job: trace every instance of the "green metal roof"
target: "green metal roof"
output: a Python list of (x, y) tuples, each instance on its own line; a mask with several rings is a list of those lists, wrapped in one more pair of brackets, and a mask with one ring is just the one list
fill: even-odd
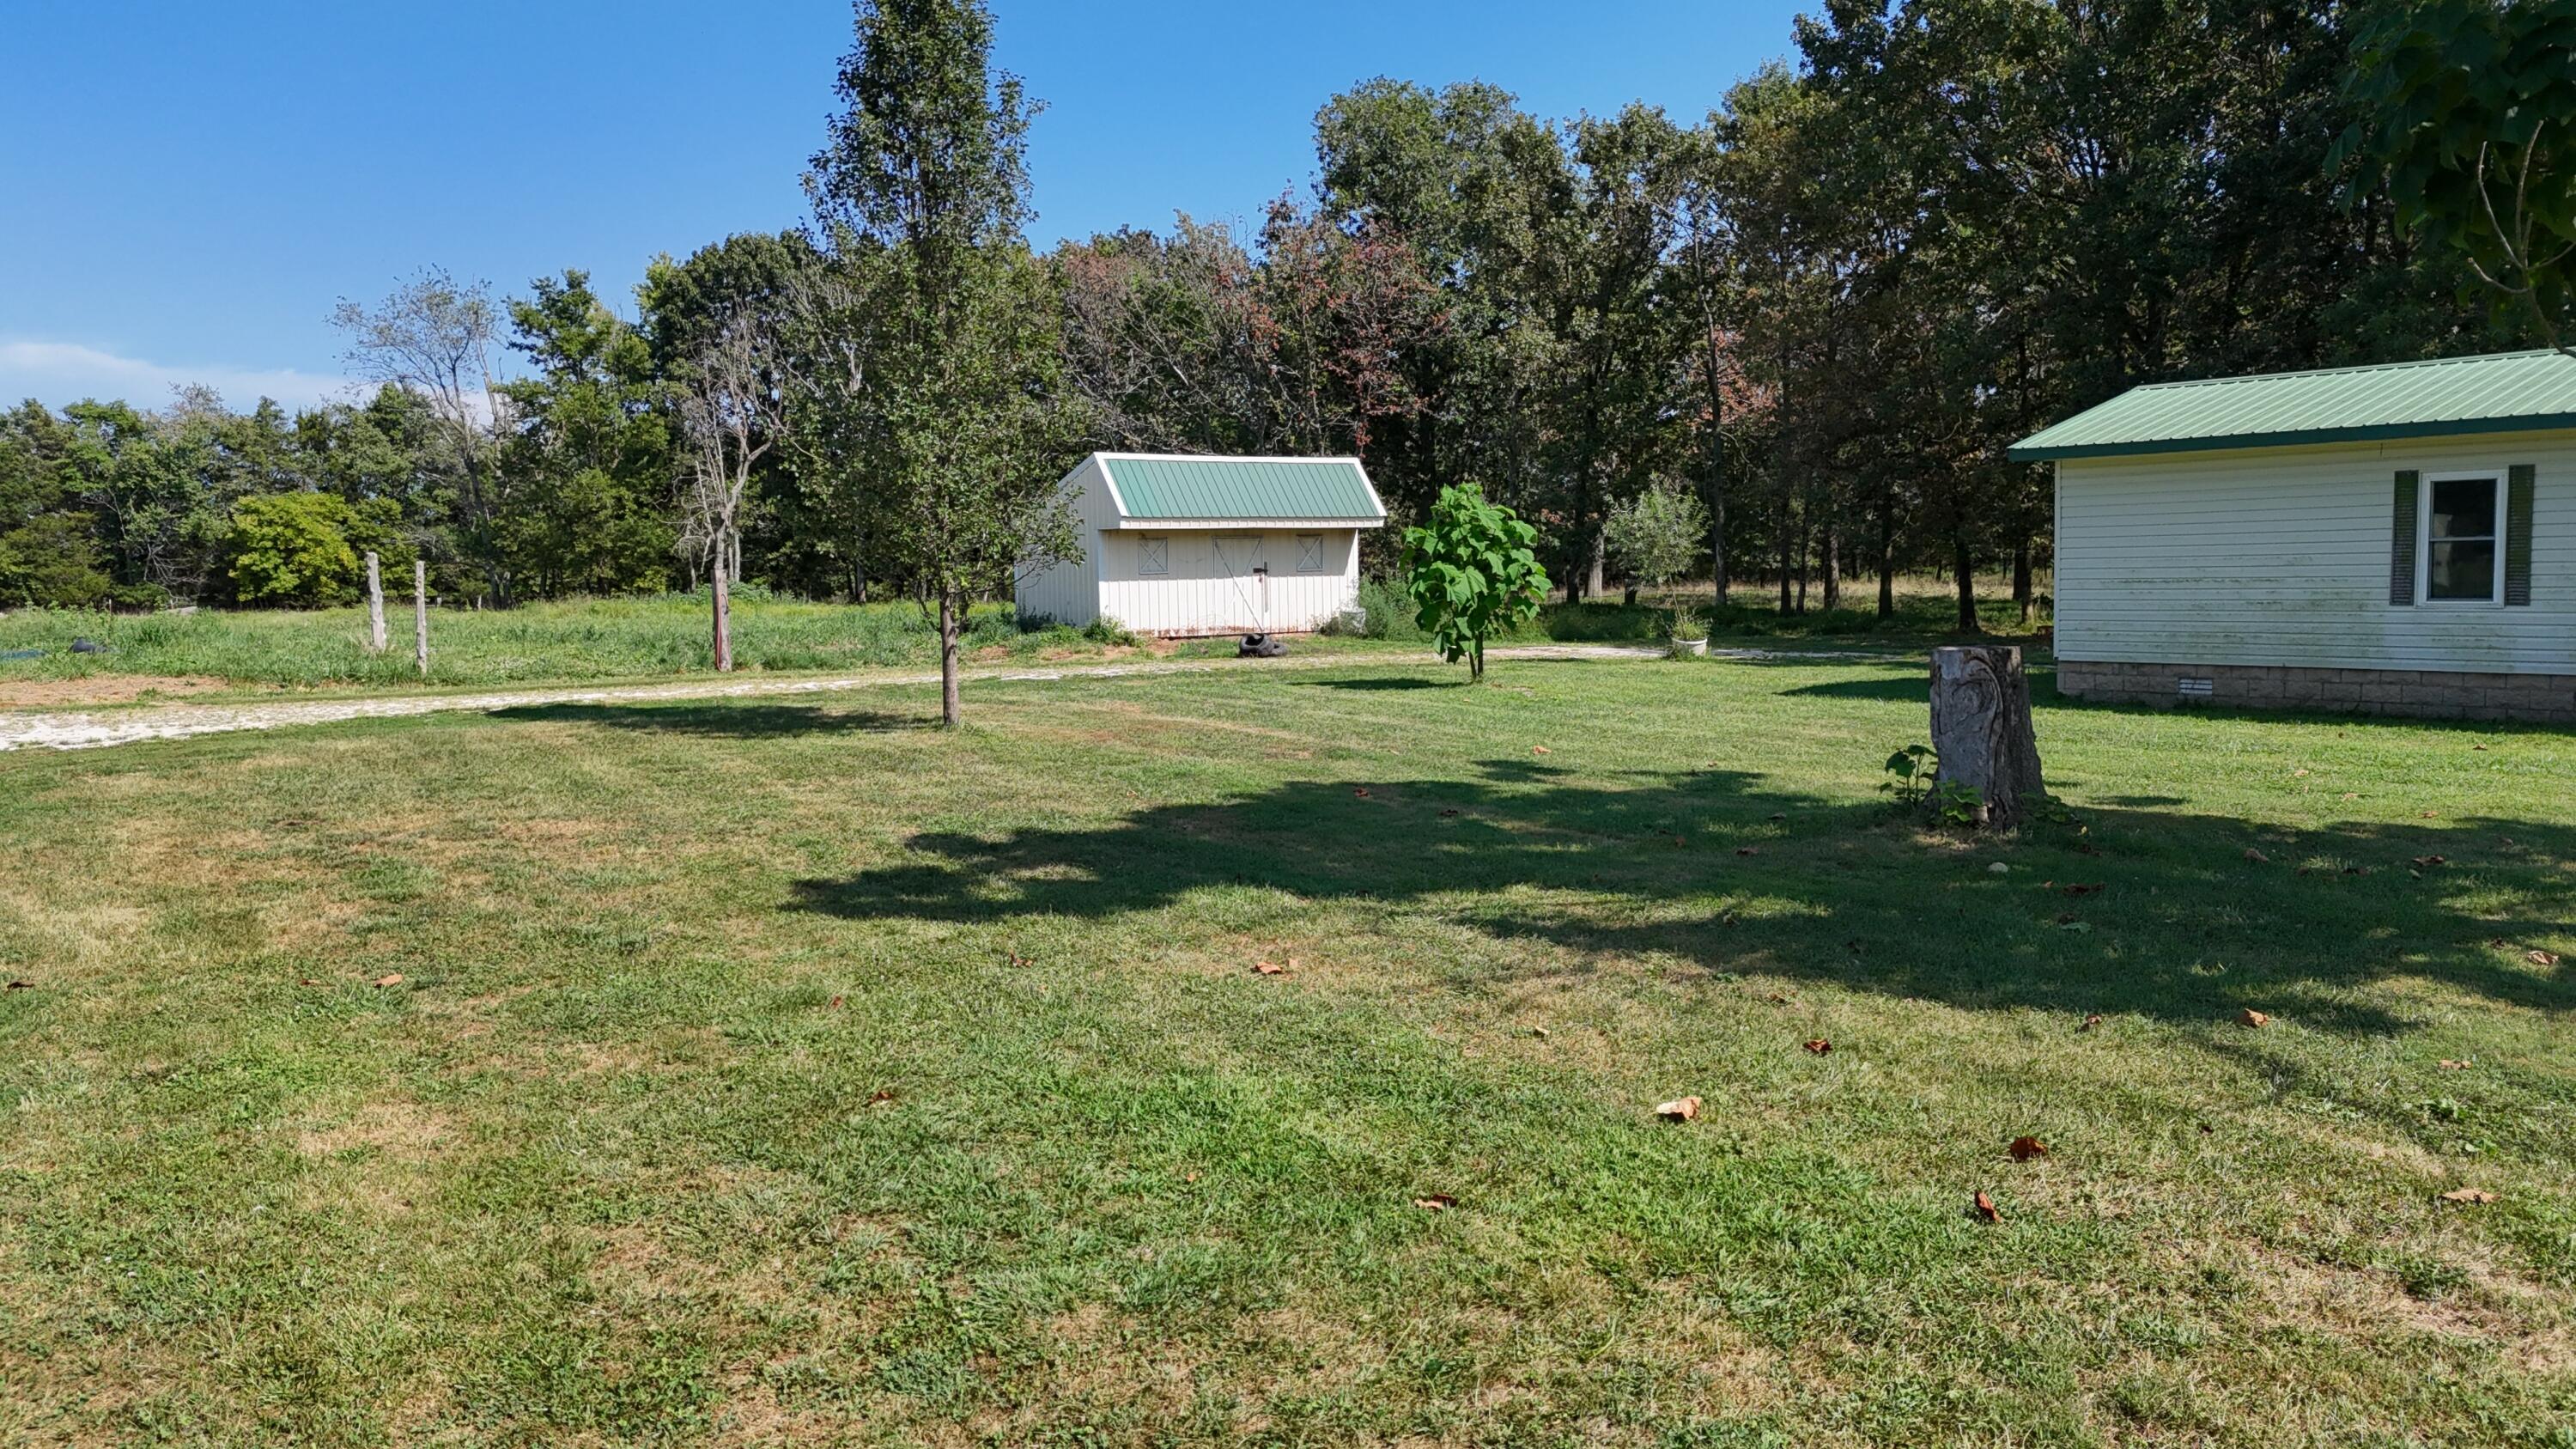
[(1125, 518), (1165, 520), (1383, 521), (1384, 511), (1357, 459), (1349, 458), (1258, 458), (1099, 454)]
[(2021, 461), (2576, 427), (2576, 356), (2537, 351), (2139, 386), (2024, 439), (2007, 450), (2010, 458)]

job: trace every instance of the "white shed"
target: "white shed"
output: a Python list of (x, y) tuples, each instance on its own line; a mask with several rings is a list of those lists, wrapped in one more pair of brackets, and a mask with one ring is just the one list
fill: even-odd
[(1359, 533), (1385, 525), (1385, 508), (1357, 458), (1237, 457), (1095, 453), (1062, 480), (1076, 518), (1081, 557), (1026, 576), (1017, 589), (1018, 610), (1079, 627), (1104, 617), (1137, 632), (1166, 636), (1313, 631), (1357, 603)]
[(2576, 356), (2531, 352), (2138, 387), (2014, 445), (2012, 457), (2056, 463), (2056, 658), (2061, 692), (2091, 699), (2356, 709), (2365, 712), (2576, 721)]

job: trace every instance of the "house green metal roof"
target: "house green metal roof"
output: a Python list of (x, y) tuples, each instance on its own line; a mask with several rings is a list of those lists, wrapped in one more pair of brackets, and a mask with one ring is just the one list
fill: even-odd
[(2022, 440), (2007, 450), (2010, 458), (2023, 461), (2576, 427), (2576, 358), (2546, 350), (2140, 386)]
[(1212, 456), (1109, 454), (1098, 455), (1124, 518), (1179, 521), (1384, 522), (1385, 512), (1357, 458), (1253, 458)]

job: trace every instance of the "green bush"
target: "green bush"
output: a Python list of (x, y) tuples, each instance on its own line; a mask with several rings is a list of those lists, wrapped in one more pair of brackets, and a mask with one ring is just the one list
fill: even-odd
[(348, 603), (356, 598), (363, 569), (349, 536), (360, 520), (344, 499), (330, 493), (301, 492), (247, 497), (235, 505), (229, 544), (231, 580), (241, 602), (308, 608)]

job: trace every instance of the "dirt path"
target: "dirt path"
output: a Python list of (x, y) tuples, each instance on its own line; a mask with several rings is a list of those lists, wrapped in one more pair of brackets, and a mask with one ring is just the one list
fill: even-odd
[[(519, 707), (572, 703), (610, 703), (787, 696), (938, 683), (934, 671), (783, 680), (724, 681), (701, 679), (668, 684), (588, 688), (558, 687), (466, 694), (355, 698), (233, 705), (174, 704), (108, 712), (0, 713), (0, 751), (29, 748), (74, 749), (105, 747), (207, 734), (447, 712), (486, 712)], [(968, 669), (963, 677), (969, 683), (1151, 675), (1233, 669), (1281, 669), (1423, 664), (1420, 656), (1374, 656), (1342, 654), (1263, 661), (1217, 660), (1115, 665), (1078, 665), (1033, 669)], [(1511, 659), (1637, 659), (1662, 657), (1659, 649), (1600, 645), (1540, 645), (1490, 649), (1489, 657)], [(1711, 651), (1733, 657), (1794, 657), (1753, 650)]]

